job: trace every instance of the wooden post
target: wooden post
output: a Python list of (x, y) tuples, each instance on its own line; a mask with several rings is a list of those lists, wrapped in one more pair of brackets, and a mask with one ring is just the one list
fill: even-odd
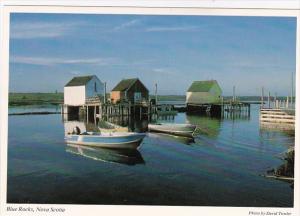
[(234, 103), (236, 98), (235, 97), (235, 86), (233, 86), (233, 101)]
[(140, 106), (140, 119), (142, 119), (142, 106)]
[(102, 113), (101, 106), (102, 108), (101, 103), (98, 108), (99, 110), (99, 119), (102, 119)]
[(250, 106), (251, 106), (249, 102), (248, 107), (248, 117), (250, 117)]
[(261, 108), (265, 107), (264, 106), (264, 87), (262, 87), (261, 98)]
[(106, 103), (106, 82), (104, 82), (104, 103)]
[(282, 101), (280, 99), (279, 101), (279, 108), (281, 108), (281, 105)]
[(286, 104), (286, 108), (289, 108), (289, 97), (287, 96)]
[(292, 81), (291, 85), (292, 83), (291, 88), (291, 105), (293, 108), (293, 101), (294, 87), (294, 81), (293, 72), (292, 75)]
[(270, 101), (271, 97), (271, 93), (269, 92), (268, 98), (268, 102), (269, 110), (271, 107), (271, 99)]
[(157, 83), (155, 83), (155, 104), (159, 103), (158, 102), (157, 88)]
[(87, 105), (87, 122), (89, 122), (89, 107)]

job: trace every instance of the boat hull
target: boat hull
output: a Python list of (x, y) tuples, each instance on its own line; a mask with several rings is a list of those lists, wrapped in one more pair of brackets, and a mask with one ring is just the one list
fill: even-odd
[(140, 145), (142, 141), (145, 136), (145, 134), (140, 134), (136, 133), (138, 134), (123, 135), (125, 136), (119, 135), (118, 136), (112, 135), (72, 135), (66, 136), (65, 141), (69, 144), (74, 144), (87, 146), (98, 147), (106, 148), (119, 149), (137, 149)]
[(162, 125), (156, 124), (149, 124), (148, 127), (148, 129), (150, 132), (163, 133), (179, 136), (190, 137), (188, 138), (193, 138), (193, 134), (196, 128), (196, 126), (187, 124), (160, 124)]

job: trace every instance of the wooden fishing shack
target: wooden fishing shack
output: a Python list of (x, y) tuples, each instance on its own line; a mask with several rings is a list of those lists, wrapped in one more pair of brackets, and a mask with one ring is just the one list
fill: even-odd
[(91, 76), (74, 77), (64, 86), (64, 104), (62, 107), (62, 114), (80, 115), (88, 120), (92, 118), (107, 119), (112, 118), (127, 118), (130, 116), (139, 116), (140, 119), (144, 116), (150, 118), (155, 108), (150, 105), (149, 98), (149, 91), (145, 86), (138, 78), (121, 80), (112, 90), (110, 99), (106, 99), (106, 84), (101, 82), (95, 75)]
[(186, 95), (186, 100), (187, 112), (208, 112), (213, 114), (216, 113), (221, 113), (221, 107), (219, 106), (221, 102), (222, 89), (221, 88), (216, 80), (206, 80), (202, 81), (194, 81), (188, 89)]
[(122, 80), (112, 89), (110, 97), (111, 98), (111, 102), (115, 104), (121, 102), (126, 102), (137, 103), (148, 102), (149, 98), (149, 91), (141, 81), (137, 78), (132, 78), (134, 79), (124, 79)]
[(91, 108), (96, 109), (95, 107), (100, 105), (103, 101), (105, 96), (105, 89), (104, 84), (95, 74), (90, 76), (77, 76), (72, 78), (64, 87), (64, 104), (62, 107), (62, 113), (67, 114), (71, 114), (86, 113), (87, 115), (91, 112)]
[(233, 116), (236, 114), (242, 114), (250, 117), (250, 104), (245, 102), (238, 101), (234, 94), (231, 100), (224, 101), (222, 94), (222, 90), (220, 86), (216, 80), (205, 80), (203, 81), (194, 81), (188, 89), (186, 95), (186, 108), (188, 113), (205, 113), (210, 115), (215, 116), (223, 117), (228, 115)]

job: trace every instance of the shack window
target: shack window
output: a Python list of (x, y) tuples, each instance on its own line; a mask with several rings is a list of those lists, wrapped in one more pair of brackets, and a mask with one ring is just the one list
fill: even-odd
[(134, 95), (134, 101), (140, 101), (142, 99), (142, 95), (141, 92), (135, 92)]

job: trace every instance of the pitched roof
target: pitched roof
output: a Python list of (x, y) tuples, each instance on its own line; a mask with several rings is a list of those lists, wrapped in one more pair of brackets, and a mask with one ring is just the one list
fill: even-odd
[(87, 84), (94, 76), (80, 76), (76, 77), (73, 77), (72, 80), (71, 80), (64, 86), (82, 86)]
[(217, 81), (215, 80), (209, 80), (207, 81), (194, 81), (190, 87), (189, 86), (188, 92), (209, 92), (210, 90), (215, 84), (218, 85)]
[(139, 80), (136, 78), (132, 78), (134, 79), (124, 79), (119, 82), (112, 90), (113, 91), (124, 91), (128, 89), (137, 81)]

